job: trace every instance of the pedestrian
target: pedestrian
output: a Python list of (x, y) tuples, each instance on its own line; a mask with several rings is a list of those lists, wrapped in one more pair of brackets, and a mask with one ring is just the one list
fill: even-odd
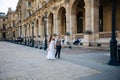
[(62, 42), (61, 37), (59, 34), (56, 40), (55, 39), (56, 51), (55, 57), (56, 59), (58, 55), (59, 60), (61, 58), (60, 55), (61, 49), (63, 46)]
[(55, 58), (55, 41), (54, 36), (51, 35), (49, 39), (48, 47), (47, 51), (48, 51), (47, 55), (47, 59), (52, 60), (56, 59)]

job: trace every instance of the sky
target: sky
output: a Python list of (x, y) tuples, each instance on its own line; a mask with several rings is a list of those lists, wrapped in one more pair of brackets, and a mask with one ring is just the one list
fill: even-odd
[(12, 10), (16, 10), (16, 8), (18, 0), (0, 0), (0, 12), (3, 12), (7, 14), (8, 9), (10, 6)]

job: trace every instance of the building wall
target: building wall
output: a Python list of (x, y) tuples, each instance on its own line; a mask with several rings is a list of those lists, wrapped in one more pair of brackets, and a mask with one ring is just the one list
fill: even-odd
[(4, 14), (1, 15), (0, 13), (0, 40), (5, 40), (6, 38), (6, 36), (5, 32), (6, 34), (6, 30), (7, 26), (6, 28), (7, 22), (6, 24), (7, 20), (7, 16)]
[[(111, 33), (111, 29), (112, 23), (111, 25), (112, 17), (112, 10), (111, 5), (112, 7), (112, 1), (106, 0), (19, 0), (16, 11), (15, 10), (16, 18), (16, 29), (13, 30), (15, 30), (17, 35), (16, 37), (25, 37), (29, 38), (32, 37), (33, 31), (32, 29), (34, 29), (34, 34), (35, 38), (33, 38), (37, 41), (40, 38), (42, 41), (44, 38), (44, 16), (46, 13), (47, 17), (47, 25), (46, 27), (47, 35), (54, 34), (61, 34), (63, 37), (64, 38), (66, 37), (66, 33), (70, 33), (71, 34), (69, 38), (68, 36), (65, 41), (70, 40), (72, 40), (76, 38), (82, 38), (84, 39), (85, 45), (89, 45), (85, 43), (95, 42), (101, 38), (110, 38)], [(120, 17), (119, 12), (120, 14), (120, 1), (118, 0), (117, 0), (116, 7), (117, 7), (116, 14), (116, 30), (118, 34), (117, 38), (118, 37), (119, 38), (120, 25), (119, 21)], [(101, 12), (103, 16), (103, 25), (102, 23), (103, 30), (101, 31), (99, 31), (100, 24), (99, 15)], [(9, 20), (9, 14), (8, 16), (8, 28), (12, 21), (14, 20)], [(83, 32), (87, 32), (89, 31), (93, 33), (91, 34), (86, 34)], [(100, 5), (102, 5), (103, 11), (99, 11), (100, 9)], [(27, 29), (25, 33), (25, 24)], [(8, 33), (12, 33), (13, 28), (11, 31), (11, 32)], [(13, 37), (9, 35), (9, 37), (10, 37), (12, 38)], [(33, 26), (34, 28), (31, 27)], [(26, 36), (25, 34), (26, 32)], [(35, 24), (32, 24), (33, 23)], [(39, 37), (40, 36), (42, 37)]]

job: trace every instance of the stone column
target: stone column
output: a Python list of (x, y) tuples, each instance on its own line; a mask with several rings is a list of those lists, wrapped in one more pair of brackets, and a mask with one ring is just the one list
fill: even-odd
[(48, 23), (49, 25), (48, 20), (48, 16), (47, 14), (46, 25), (46, 33), (48, 37), (49, 35), (49, 29), (48, 26), (49, 28)]
[(34, 29), (33, 27), (34, 31), (34, 39), (36, 42), (37, 38), (36, 27), (37, 27), (36, 22), (36, 21), (35, 19), (34, 24)]
[(57, 22), (57, 18), (56, 14), (53, 15), (54, 17), (53, 16), (54, 20), (53, 18), (54, 23), (53, 21), (54, 26), (53, 29), (54, 27), (53, 35), (54, 33), (58, 34), (58, 27)]
[(70, 23), (72, 22), (70, 22), (71, 16), (69, 6), (67, 3), (66, 8), (66, 32), (70, 32), (71, 33), (72, 32)]
[(56, 20), (56, 30), (57, 34), (61, 34), (61, 20), (62, 19), (58, 18)]
[(23, 35), (25, 39), (25, 25), (23, 25)]
[(24, 25), (22, 25), (22, 33), (21, 37), (24, 38), (25, 36), (24, 37), (25, 32)]
[(39, 19), (39, 23), (37, 24), (39, 24), (38, 28), (39, 30), (38, 34), (42, 37), (42, 28), (41, 23), (41, 19)]
[(29, 27), (27, 23), (26, 27), (27, 26), (26, 36), (28, 39), (29, 35)]
[(39, 38), (38, 36), (38, 41), (40, 42), (42, 38), (42, 28), (41, 23), (41, 19), (39, 17), (38, 22), (38, 34)]
[(41, 25), (42, 37), (44, 40), (44, 18), (42, 18), (41, 23)]
[(47, 25), (48, 29), (48, 32), (46, 33), (51, 34), (51, 26), (49, 16), (48, 17)]
[[(91, 31), (92, 30), (91, 27), (91, 0), (85, 0), (85, 31), (89, 31), (87, 30)], [(85, 46), (89, 46), (90, 39), (90, 35), (89, 34), (85, 34), (84, 37), (84, 41), (83, 45)]]
[(34, 40), (35, 44), (34, 42), (35, 46), (38, 46), (38, 29), (39, 25), (38, 27), (39, 23), (36, 21), (39, 19), (36, 18), (34, 22), (34, 33), (35, 39), (34, 37), (35, 42)]
[(91, 0), (92, 3), (91, 8), (91, 12), (92, 10), (91, 15), (91, 23), (92, 31), (93, 33), (91, 39), (92, 37), (91, 41), (96, 42), (97, 39), (98, 41), (99, 37), (99, 0)]
[(20, 38), (20, 25), (18, 28), (18, 35)]
[[(65, 43), (69, 42), (71, 40), (72, 34), (72, 30), (71, 19), (71, 14), (69, 6), (69, 4), (66, 4), (66, 32), (69, 32), (71, 35), (71, 36), (69, 35), (65, 35)], [(65, 32), (65, 34), (66, 34), (66, 33)]]
[(30, 36), (32, 39), (32, 23), (30, 21)]
[(28, 24), (26, 24), (26, 42), (28, 39)]
[(29, 22), (28, 27), (28, 37), (30, 38), (31, 35), (30, 34), (31, 27)]
[(93, 33), (91, 34), (87, 33), (89, 34), (86, 33), (84, 36), (84, 44), (82, 45), (86, 46), (89, 46), (91, 42), (95, 42), (95, 39), (96, 41), (99, 37), (99, 33), (98, 35), (99, 29), (99, 0), (85, 0), (85, 31), (89, 31)]
[(70, 22), (71, 26), (71, 32), (72, 34), (76, 34), (76, 27), (74, 26), (77, 26), (76, 17), (76, 15), (73, 11), (70, 16), (70, 20), (71, 24)]

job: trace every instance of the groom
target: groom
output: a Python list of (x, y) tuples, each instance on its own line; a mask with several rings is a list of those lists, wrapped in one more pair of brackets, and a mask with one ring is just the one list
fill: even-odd
[(58, 35), (57, 39), (55, 41), (56, 46), (56, 50), (55, 59), (58, 55), (59, 60), (60, 58), (60, 54), (62, 46), (62, 41), (60, 35)]

